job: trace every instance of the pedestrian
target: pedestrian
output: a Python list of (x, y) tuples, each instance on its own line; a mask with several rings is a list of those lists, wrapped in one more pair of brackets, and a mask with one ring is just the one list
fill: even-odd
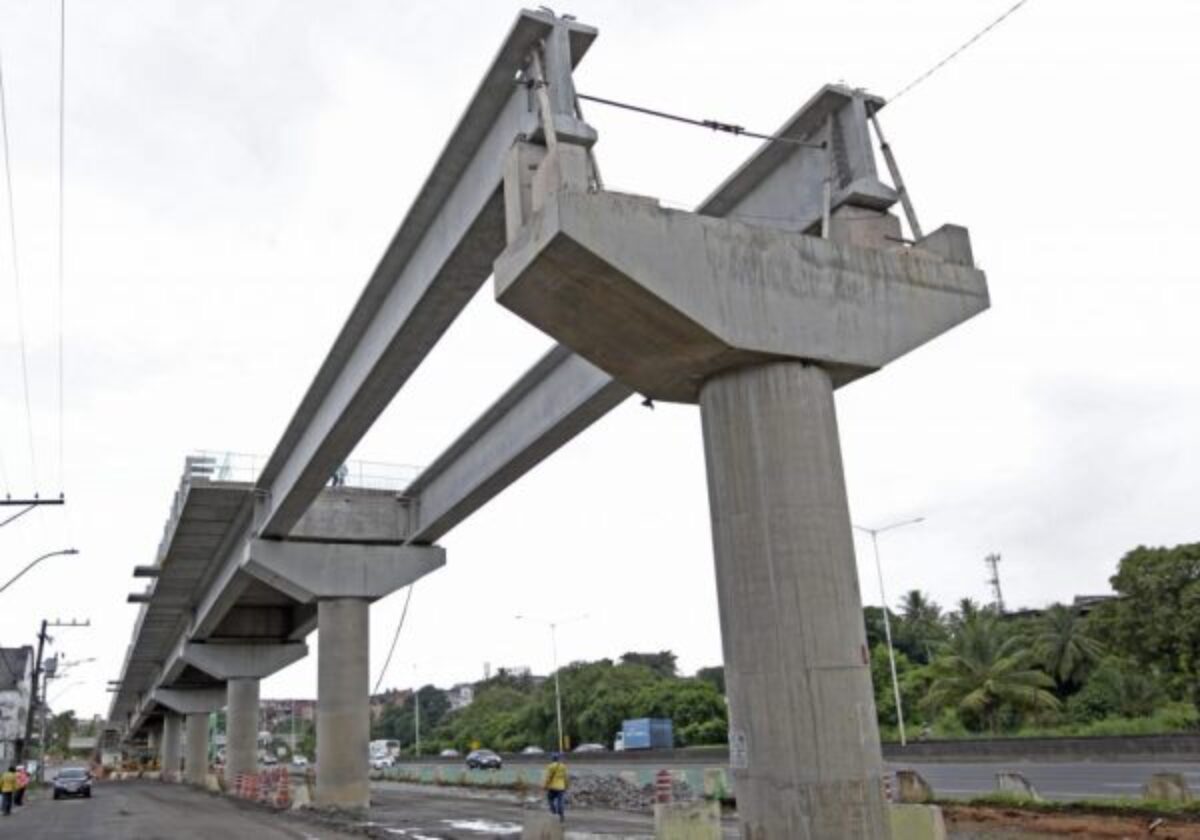
[(16, 788), (14, 792), (14, 803), (17, 807), (23, 805), (23, 798), (30, 778), (24, 764), (17, 766), (16, 775)]
[(561, 821), (565, 821), (565, 802), (568, 785), (568, 771), (559, 752), (554, 752), (551, 756), (551, 762), (547, 767), (544, 775), (543, 786), (546, 791), (549, 808), (552, 814), (556, 814)]
[(17, 783), (16, 767), (10, 765), (7, 771), (0, 775), (0, 811), (5, 816), (11, 815), (14, 794)]

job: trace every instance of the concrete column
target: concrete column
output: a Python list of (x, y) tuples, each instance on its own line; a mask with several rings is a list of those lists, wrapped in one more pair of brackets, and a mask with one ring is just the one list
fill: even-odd
[(186, 780), (191, 784), (199, 786), (205, 786), (208, 767), (208, 757), (209, 717), (208, 713), (193, 713), (186, 715), (186, 749), (185, 766)]
[(322, 599), (318, 603), (318, 627), (317, 768), (316, 804), (366, 808), (369, 804), (368, 751), (369, 747), (369, 659), (368, 600), (355, 598)]
[(160, 756), (160, 768), (163, 780), (175, 780), (179, 772), (181, 756), (181, 716), (173, 712), (164, 712), (163, 721)]
[(236, 782), (237, 776), (242, 773), (249, 774), (257, 772), (257, 746), (259, 699), (259, 679), (239, 677), (227, 680), (226, 765), (226, 780), (231, 785)]
[(889, 838), (887, 815), (881, 787), (882, 764), (831, 383), (824, 370), (798, 362), (779, 362), (718, 375), (705, 383), (700, 393), (730, 718), (731, 762), (745, 840)]

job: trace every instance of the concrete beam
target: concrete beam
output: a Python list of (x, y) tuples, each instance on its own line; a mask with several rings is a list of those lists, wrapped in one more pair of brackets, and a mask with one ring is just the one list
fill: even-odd
[(299, 543), (264, 540), (250, 540), (242, 566), (250, 574), (300, 602), (307, 603), (322, 598), (357, 598), (373, 600), (383, 597), (445, 565), (445, 550), (435, 546), (379, 546)]
[(307, 655), (309, 647), (301, 642), (252, 644), (228, 643), (205, 643), (187, 642), (183, 644), (182, 657), (187, 663), (219, 680), (226, 680), (247, 678), (260, 679), (279, 671)]
[(857, 248), (804, 234), (662, 208), (654, 199), (620, 194), (561, 190), (548, 197), (546, 206), (495, 263), (495, 285), (499, 302), (626, 384), (653, 398), (696, 403), (702, 382), (721, 371), (788, 358), (815, 362), (828, 370), (837, 387), (873, 371), (987, 308), (989, 301), (984, 273), (920, 249)]
[[(316, 495), (490, 274), (492, 258), (505, 246), (505, 226), (501, 182), (508, 151), (519, 134), (532, 135), (539, 126), (529, 91), (513, 82), (526, 65), (532, 47), (550, 37), (557, 26), (566, 31), (571, 66), (578, 62), (595, 36), (595, 29), (542, 12), (521, 12), (403, 223), (384, 255), (256, 484), (268, 497), (258, 533), (268, 537), (286, 537)], [(561, 41), (545, 57), (562, 56)], [(573, 102), (570, 114), (562, 114), (564, 127), (574, 116)]]
[(407, 492), (413, 499), (417, 518), (412, 537), (418, 543), (436, 540), (630, 395), (630, 389), (563, 346), (554, 347), (518, 381), (411, 484)]
[(226, 690), (224, 685), (209, 688), (183, 689), (155, 688), (151, 693), (150, 698), (154, 702), (180, 714), (187, 715), (216, 712), (224, 707), (226, 700)]

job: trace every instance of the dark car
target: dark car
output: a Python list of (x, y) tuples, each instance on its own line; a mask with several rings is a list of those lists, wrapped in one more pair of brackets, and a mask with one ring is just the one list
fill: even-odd
[(92, 777), (89, 769), (78, 767), (68, 767), (59, 771), (53, 782), (53, 798), (57, 800), (63, 797), (79, 796), (90, 798)]
[(498, 754), (491, 750), (484, 749), (472, 751), (467, 755), (466, 762), (468, 768), (475, 769), (500, 769), (502, 766), (502, 759)]

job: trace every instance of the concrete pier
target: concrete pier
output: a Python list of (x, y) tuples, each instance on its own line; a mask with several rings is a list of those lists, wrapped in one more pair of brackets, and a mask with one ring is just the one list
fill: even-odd
[(706, 381), (700, 393), (730, 718), (731, 762), (745, 839), (773, 838), (889, 838), (887, 816), (881, 785), (882, 764), (831, 383), (825, 370), (799, 362), (780, 362), (724, 373)]
[(160, 751), (160, 767), (163, 779), (169, 781), (175, 780), (179, 774), (181, 755), (181, 731), (182, 717), (174, 712), (165, 712), (163, 718), (162, 737)]
[(205, 786), (208, 767), (208, 731), (209, 717), (207, 713), (194, 713), (186, 715), (186, 737), (185, 778), (188, 783), (201, 787)]
[(227, 782), (235, 782), (239, 774), (257, 773), (257, 744), (259, 701), (259, 679), (241, 677), (229, 679), (227, 683), (226, 774)]
[(369, 653), (368, 600), (360, 598), (329, 598), (318, 601), (318, 632), (317, 769), (316, 803), (363, 809), (369, 805), (368, 753), (369, 749)]

